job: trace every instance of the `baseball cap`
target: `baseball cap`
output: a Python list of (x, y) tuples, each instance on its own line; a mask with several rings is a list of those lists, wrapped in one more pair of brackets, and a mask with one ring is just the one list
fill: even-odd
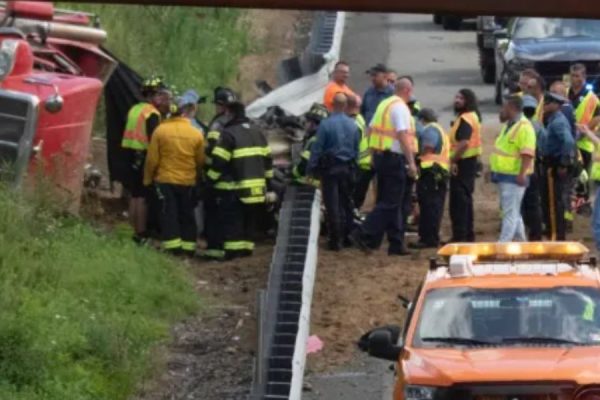
[(566, 103), (567, 99), (562, 96), (559, 95), (551, 92), (547, 92), (544, 97), (544, 103), (548, 104), (551, 103), (556, 103), (561, 105)]
[(420, 110), (418, 114), (418, 118), (423, 120), (430, 121), (437, 121), (438, 119), (436, 114), (434, 110), (429, 108), (425, 108), (421, 110)]
[(538, 104), (538, 102), (533, 96), (529, 95), (525, 95), (522, 97), (523, 107), (524, 108), (537, 108)]
[(192, 89), (185, 91), (181, 96), (180, 95), (177, 99), (177, 103), (179, 107), (185, 107), (183, 106), (198, 104), (200, 99), (200, 97), (196, 91)]
[(366, 72), (367, 74), (371, 74), (372, 75), (378, 73), (386, 73), (388, 72), (388, 68), (383, 64), (380, 63), (372, 67), (368, 70)]

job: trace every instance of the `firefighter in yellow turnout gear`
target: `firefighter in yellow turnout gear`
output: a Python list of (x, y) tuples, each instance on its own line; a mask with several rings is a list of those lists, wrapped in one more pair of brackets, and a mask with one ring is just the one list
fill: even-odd
[(180, 113), (188, 102), (185, 97), (181, 97), (176, 100), (176, 107), (171, 110), (171, 117), (162, 123), (156, 130), (151, 140), (145, 165), (144, 184), (148, 186), (154, 184), (160, 206), (159, 217), (163, 250), (172, 253), (193, 256), (196, 251), (197, 232), (194, 211), (196, 205), (195, 188), (197, 181), (197, 175), (204, 163), (204, 141), (202, 133), (192, 125), (191, 120)]
[(215, 251), (223, 251), (223, 255), (215, 253), (204, 253), (205, 257), (218, 260), (249, 256), (253, 253), (257, 222), (261, 209), (265, 205), (273, 173), (271, 151), (263, 134), (246, 116), (244, 105), (234, 96), (224, 106), (230, 119), (221, 130), (219, 139), (211, 153), (211, 165), (206, 174), (214, 190), (217, 208), (217, 227), (220, 231), (217, 239), (220, 243), (218, 248), (208, 249)]
[(433, 110), (425, 108), (419, 112), (418, 118), (423, 126), (419, 139), (420, 174), (417, 184), (417, 190), (420, 213), (419, 224), (419, 242), (408, 246), (412, 248), (419, 249), (430, 248), (437, 248), (440, 243), (440, 229), (444, 211), (446, 195), (448, 188), (450, 161), (450, 141), (444, 130), (437, 122), (437, 118)]
[(159, 125), (161, 121), (161, 115), (166, 115), (169, 110), (169, 94), (162, 79), (158, 77), (153, 77), (143, 82), (141, 90), (144, 100), (132, 107), (128, 114), (127, 120), (121, 143), (122, 148), (128, 156), (129, 167), (123, 183), (126, 189), (130, 192), (129, 209), (130, 223), (134, 231), (134, 240), (140, 244), (148, 239), (147, 222), (148, 217), (147, 204), (148, 192), (143, 184), (144, 167), (147, 151), (153, 132)]
[(329, 116), (329, 112), (325, 106), (321, 104), (315, 103), (305, 115), (306, 123), (306, 132), (304, 148), (299, 162), (294, 167), (292, 172), (294, 182), (301, 184), (319, 187), (320, 183), (319, 180), (312, 177), (307, 176), (306, 171), (311, 154), (311, 150), (316, 140), (316, 134), (320, 123)]

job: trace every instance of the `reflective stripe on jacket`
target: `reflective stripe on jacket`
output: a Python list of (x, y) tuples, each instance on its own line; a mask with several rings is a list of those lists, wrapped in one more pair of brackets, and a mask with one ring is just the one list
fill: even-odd
[[(575, 116), (578, 124), (589, 125), (593, 118), (599, 103), (598, 97), (590, 90), (575, 110)], [(582, 150), (590, 153), (594, 152), (594, 144), (588, 137), (582, 136), (577, 142), (577, 147)]]
[[(514, 123), (512, 127), (508, 130), (508, 125), (504, 125), (502, 130), (495, 143), (495, 147), (490, 159), (490, 166), (493, 173), (516, 176), (521, 172), (522, 162), (521, 155), (528, 155), (535, 158), (536, 144), (536, 135), (534, 127), (528, 119), (523, 116), (518, 122)], [(529, 174), (533, 173), (533, 164), (527, 172)]]
[(246, 204), (253, 204), (264, 203), (269, 179), (273, 178), (271, 151), (263, 134), (245, 118), (227, 124), (221, 133), (219, 140), (211, 153), (212, 164), (207, 173), (208, 178), (213, 182), (215, 189), (219, 190), (234, 191), (240, 200)]
[(153, 115), (157, 115), (160, 119), (160, 113), (154, 106), (148, 103), (140, 103), (131, 108), (128, 114), (127, 121), (121, 144), (122, 148), (143, 151), (147, 149), (149, 143), (148, 136), (148, 132), (146, 132), (146, 121)]
[[(399, 140), (398, 135), (392, 121), (391, 115), (391, 111), (394, 106), (400, 104), (405, 107), (408, 115), (411, 114), (405, 102), (399, 96), (392, 96), (380, 103), (372, 120), (368, 136), (369, 138), (369, 148), (376, 151), (387, 151), (391, 150), (395, 142)], [(411, 137), (411, 150), (415, 154), (418, 149), (416, 137), (416, 128), (414, 119), (410, 117), (411, 125), (408, 133)]]
[(462, 120), (468, 123), (472, 129), (472, 134), (468, 144), (467, 150), (463, 153), (462, 158), (464, 159), (479, 156), (482, 154), (481, 132), (481, 123), (476, 112), (468, 112), (462, 114), (455, 120), (450, 133), (451, 157), (454, 157), (458, 143), (456, 136), (457, 132)]
[(450, 144), (449, 139), (447, 135), (444, 131), (442, 127), (437, 123), (431, 123), (427, 125), (426, 124), (425, 128), (434, 127), (438, 131), (442, 145), (439, 153), (430, 153), (424, 154), (420, 156), (421, 164), (420, 162), (421, 169), (427, 169), (433, 167), (436, 163), (442, 168), (447, 171), (449, 171), (450, 157)]
[(316, 135), (313, 135), (306, 143), (302, 153), (300, 161), (294, 168), (292, 172), (293, 178), (295, 182), (302, 184), (318, 187), (320, 186), (320, 181), (316, 179), (307, 177), (306, 172), (308, 164), (310, 159), (311, 153), (311, 149), (316, 140)]
[(361, 137), (360, 136), (359, 151), (358, 162), (360, 169), (367, 171), (371, 169), (371, 155), (369, 149), (369, 139), (367, 133), (367, 128), (365, 120), (361, 114), (357, 114), (354, 118), (359, 129)]

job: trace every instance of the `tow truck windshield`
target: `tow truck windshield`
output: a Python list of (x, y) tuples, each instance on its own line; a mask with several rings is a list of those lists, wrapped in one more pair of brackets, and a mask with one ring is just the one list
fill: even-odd
[(600, 20), (580, 19), (544, 18), (519, 18), (516, 23), (514, 34), (514, 39), (534, 39), (585, 38), (600, 39)]
[(416, 331), (413, 344), (416, 347), (512, 346), (527, 345), (570, 346), (600, 345), (600, 291), (594, 288), (580, 287), (559, 287), (547, 289), (476, 289), (465, 287), (433, 290), (427, 293)]

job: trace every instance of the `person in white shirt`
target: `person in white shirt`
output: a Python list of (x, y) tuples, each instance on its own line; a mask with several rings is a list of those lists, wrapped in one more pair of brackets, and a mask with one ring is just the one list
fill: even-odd
[(381, 103), (370, 124), (370, 148), (373, 154), (373, 165), (377, 178), (377, 199), (375, 208), (361, 227), (352, 232), (350, 238), (353, 243), (366, 253), (379, 247), (386, 233), (389, 244), (388, 255), (410, 255), (404, 244), (404, 234), (402, 210), (402, 204), (407, 177), (416, 178), (417, 170), (415, 159), (415, 141), (416, 134), (410, 111), (407, 104), (412, 95), (413, 87), (409, 79), (403, 78), (396, 83), (394, 95)]

